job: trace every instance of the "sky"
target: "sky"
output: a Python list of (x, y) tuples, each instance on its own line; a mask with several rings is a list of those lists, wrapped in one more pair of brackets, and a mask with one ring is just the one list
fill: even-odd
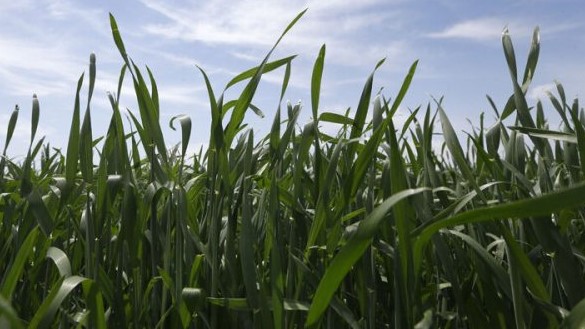
[[(19, 159), (26, 155), (30, 134), (32, 94), (38, 95), (41, 112), (37, 139), (43, 136), (54, 147), (65, 150), (71, 123), (77, 81), (83, 72), (88, 72), (89, 55), (95, 52), (97, 59), (97, 81), (91, 105), (94, 139), (105, 133), (112, 112), (106, 94), (116, 90), (123, 61), (113, 41), (108, 14), (112, 13), (116, 19), (129, 56), (145, 71), (146, 64), (152, 70), (160, 93), (161, 120), (168, 146), (180, 142), (180, 133), (169, 129), (169, 119), (185, 113), (194, 121), (189, 150), (194, 151), (208, 142), (211, 117), (204, 81), (196, 66), (200, 66), (208, 74), (216, 94), (220, 94), (228, 81), (240, 72), (258, 65), (291, 20), (304, 9), (309, 10), (280, 43), (271, 59), (294, 55), (289, 86), (282, 105), (301, 102), (303, 109), (299, 122), (300, 127), (310, 120), (310, 84), (312, 68), (321, 46), (326, 45), (325, 69), (322, 84), (320, 112), (340, 112), (356, 108), (365, 82), (379, 60), (387, 58), (374, 77), (374, 94), (382, 89), (383, 96), (394, 99), (412, 62), (419, 61), (411, 87), (397, 114), (397, 122), (404, 119), (411, 110), (444, 96), (443, 106), (458, 132), (471, 131), (472, 125), (478, 126), (480, 113), (485, 112), (486, 123), (494, 122), (495, 115), (486, 98), (489, 94), (500, 111), (513, 90), (501, 43), (502, 30), (507, 27), (514, 43), (519, 69), (523, 70), (534, 27), (540, 26), (541, 53), (534, 80), (527, 94), (530, 106), (540, 98), (548, 110), (550, 123), (559, 122), (545, 93), (555, 90), (555, 81), (561, 82), (570, 101), (585, 94), (585, 8), (580, 0), (476, 0), (362, 0), (295, 1), (287, 0), (260, 1), (132, 0), (118, 1), (58, 0), (0, 0), (0, 147), (4, 147), (8, 120), (17, 103), (20, 108), (18, 125), (8, 151), (9, 157)], [(263, 119), (249, 111), (245, 121), (261, 135), (269, 130), (278, 105), (284, 70), (280, 69), (264, 76), (253, 102), (267, 115)], [(131, 85), (127, 83), (121, 91), (122, 108), (138, 114)], [(82, 105), (87, 97), (87, 78), (82, 93)], [(226, 99), (238, 94), (227, 92)]]

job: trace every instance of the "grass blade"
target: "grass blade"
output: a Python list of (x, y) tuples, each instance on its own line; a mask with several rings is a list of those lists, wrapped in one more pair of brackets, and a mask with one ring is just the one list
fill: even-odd
[(325, 311), (340, 283), (351, 268), (362, 255), (371, 243), (373, 238), (378, 232), (378, 227), (387, 214), (394, 205), (408, 197), (422, 192), (426, 190), (425, 188), (418, 188), (401, 191), (388, 198), (360, 223), (356, 232), (339, 252), (328, 267), (325, 272), (314, 295), (308, 314), (306, 324), (307, 327), (314, 326)]

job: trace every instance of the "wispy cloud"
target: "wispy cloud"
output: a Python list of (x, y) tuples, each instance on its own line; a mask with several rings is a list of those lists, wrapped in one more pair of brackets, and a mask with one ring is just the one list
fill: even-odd
[(538, 100), (543, 100), (548, 99), (548, 93), (553, 91), (557, 89), (554, 83), (548, 83), (546, 84), (538, 85), (531, 88), (527, 96), (531, 99), (535, 101)]
[[(70, 84), (80, 72), (78, 67), (83, 67), (80, 59), (72, 58), (66, 45), (58, 42), (45, 43), (39, 42), (33, 44), (24, 40), (0, 37), (0, 57), (0, 70), (1, 84), (5, 90), (14, 95), (30, 95), (32, 91), (41, 94), (60, 94), (68, 89), (63, 86)], [(78, 62), (79, 66), (71, 65)]]
[(31, 0), (11, 1), (13, 0), (0, 0), (0, 9), (4, 11), (11, 10), (17, 10), (30, 9), (33, 5), (33, 1)]
[[(327, 43), (328, 47), (337, 53), (332, 58), (339, 63), (350, 65), (372, 60), (372, 53), (376, 52), (376, 58), (387, 54), (386, 49), (393, 53), (406, 49), (400, 39), (388, 46), (382, 46), (382, 40), (373, 39), (370, 30), (383, 27), (390, 32), (394, 25), (402, 21), (398, 9), (374, 10), (373, 5), (379, 6), (385, 2), (378, 0), (370, 0), (358, 2), (343, 0), (302, 3), (292, 3), (288, 1), (268, 1), (262, 2), (245, 0), (236, 2), (218, 1), (202, 3), (184, 2), (181, 6), (171, 5), (159, 0), (141, 0), (145, 6), (165, 17), (168, 22), (143, 25), (144, 32), (162, 38), (204, 43), (210, 45), (226, 45), (241, 47), (266, 49), (274, 43), (276, 38), (295, 15), (308, 6), (309, 11), (302, 20), (286, 38), (282, 47), (306, 51), (316, 51), (322, 43)], [(236, 49), (230, 52), (240, 58), (246, 53)]]
[[(20, 1), (18, 6), (5, 1), (0, 3), (0, 8), (7, 11), (0, 11), (0, 17), (4, 26), (0, 28), (0, 83), (5, 93), (13, 95), (29, 95), (33, 92), (42, 95), (59, 95), (70, 94), (71, 88), (80, 74), (87, 66), (87, 57), (91, 51), (97, 49), (81, 49), (80, 45), (87, 47), (79, 31), (92, 31), (92, 35), (107, 33), (106, 16), (103, 11), (79, 7), (76, 3), (64, 0), (54, 1)], [(28, 19), (24, 20), (18, 13), (25, 15)]]
[[(524, 37), (530, 35), (535, 27), (530, 23), (520, 19), (509, 20), (499, 17), (483, 17), (467, 20), (455, 23), (438, 32), (433, 32), (426, 35), (428, 37), (440, 39), (467, 39), (481, 42), (486, 41), (491, 42), (500, 38), (503, 31), (506, 27), (516, 37)], [(555, 22), (549, 25), (545, 23), (545, 27), (540, 33), (544, 35), (552, 35), (580, 28), (584, 24), (578, 23)]]
[(160, 86), (160, 90), (159, 91), (162, 102), (183, 106), (188, 105), (192, 105), (205, 106), (209, 105), (205, 102), (205, 97), (201, 97), (201, 93), (203, 92), (203, 87), (200, 86), (170, 85), (165, 84)]
[(87, 6), (80, 7), (76, 2), (69, 0), (52, 0), (48, 1), (44, 1), (48, 14), (54, 19), (59, 19), (68, 22), (75, 21), (92, 28), (94, 32), (104, 35), (109, 35), (108, 23), (106, 19), (106, 12), (101, 9), (92, 8)]
[(502, 19), (496, 18), (479, 18), (456, 23), (438, 32), (429, 33), (427, 36), (434, 38), (442, 38), (469, 39), (477, 41), (491, 41), (500, 38), (503, 30), (506, 26), (508, 26), (515, 31), (515, 34), (526, 33), (526, 28), (511, 24)]

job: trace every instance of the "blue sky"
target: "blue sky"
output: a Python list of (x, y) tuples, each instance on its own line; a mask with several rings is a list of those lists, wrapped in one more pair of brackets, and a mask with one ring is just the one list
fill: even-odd
[[(341, 112), (356, 107), (364, 83), (377, 62), (385, 56), (386, 62), (376, 74), (374, 91), (383, 87), (385, 97), (394, 97), (410, 65), (415, 59), (420, 61), (412, 86), (398, 114), (403, 117), (410, 110), (444, 95), (444, 107), (457, 129), (470, 131), (468, 120), (478, 125), (480, 112), (486, 112), (486, 122), (493, 122), (493, 114), (484, 95), (489, 94), (501, 110), (512, 88), (501, 45), (501, 31), (507, 26), (514, 41), (519, 67), (523, 68), (533, 28), (538, 25), (541, 30), (541, 54), (534, 81), (527, 95), (532, 105), (539, 96), (550, 109), (544, 92), (553, 88), (555, 79), (563, 83), (569, 99), (585, 94), (585, 7), (581, 1), (554, 0), (480, 1), (459, 0), (417, 1), (386, 0), (272, 1), (242, 1), (132, 0), (119, 1), (27, 0), (12, 1), (0, 0), (0, 146), (4, 145), (7, 121), (16, 103), (21, 109), (17, 130), (9, 151), (11, 158), (24, 156), (29, 137), (32, 93), (38, 94), (41, 106), (40, 133), (55, 147), (65, 147), (70, 125), (77, 79), (87, 68), (90, 52), (97, 55), (97, 83), (92, 104), (92, 114), (95, 137), (104, 133), (111, 114), (106, 95), (107, 91), (115, 91), (122, 62), (111, 37), (107, 12), (112, 12), (117, 19), (128, 53), (139, 66), (148, 65), (154, 73), (160, 90), (162, 126), (167, 127), (171, 117), (185, 113), (193, 119), (192, 149), (205, 144), (208, 138), (210, 116), (203, 79), (194, 65), (199, 65), (208, 73), (217, 94), (236, 73), (258, 64), (291, 19), (304, 8), (309, 8), (306, 14), (280, 44), (272, 59), (295, 54), (290, 85), (285, 100), (305, 104), (300, 124), (304, 124), (310, 117), (310, 79), (312, 66), (322, 43), (327, 45), (321, 104), (321, 111)], [(267, 131), (278, 104), (279, 90), (283, 74), (282, 70), (266, 75), (254, 101), (264, 112), (267, 118), (261, 119), (250, 112), (246, 121), (261, 133)], [(131, 88), (128, 84), (122, 91), (122, 104), (132, 111), (137, 112)], [(170, 143), (179, 142), (179, 133), (166, 129), (166, 136)], [(550, 122), (557, 122), (555, 113), (550, 111)]]

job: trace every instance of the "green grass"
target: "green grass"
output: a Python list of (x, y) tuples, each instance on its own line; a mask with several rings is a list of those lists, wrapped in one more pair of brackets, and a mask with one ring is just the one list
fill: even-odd
[[(299, 123), (300, 105), (278, 107), (270, 133), (259, 138), (242, 123), (248, 110), (262, 112), (251, 102), (263, 74), (280, 68), (285, 70), (280, 97), (281, 103), (286, 92), (294, 56), (273, 60), (271, 53), (304, 12), (291, 22), (259, 65), (233, 78), (221, 92), (213, 89), (204, 69), (199, 68), (208, 92), (211, 117), (208, 147), (204, 154), (188, 154), (191, 125), (189, 114), (179, 114), (170, 121), (172, 129), (181, 129), (181, 144), (169, 149), (161, 129), (157, 84), (150, 69), (144, 74), (126, 52), (116, 21), (111, 17), (112, 34), (123, 61), (117, 93), (108, 95), (113, 112), (106, 135), (97, 137), (92, 134), (91, 101), (96, 75), (95, 55), (91, 55), (89, 74), (79, 79), (66, 154), (53, 149), (36, 136), (40, 110), (37, 98), (33, 98), (31, 141), (25, 160), (16, 163), (7, 152), (19, 115), (18, 107), (11, 115), (0, 164), (0, 327), (33, 328), (426, 328), (580, 328), (585, 325), (585, 179), (585, 115), (576, 100), (569, 104), (560, 83), (549, 101), (563, 124), (559, 132), (549, 129), (542, 102), (529, 106), (525, 96), (536, 68), (539, 51), (538, 29), (534, 34), (521, 81), (510, 36), (504, 32), (502, 42), (512, 81), (511, 97), (501, 110), (489, 97), (497, 122), (486, 128), (483, 121), (461, 142), (439, 100), (414, 110), (400, 128), (393, 119), (415, 75), (417, 63), (413, 63), (394, 97), (371, 94), (375, 72), (384, 62), (376, 63), (352, 115), (321, 112), (319, 103), (326, 47), (319, 49), (310, 83), (312, 121)], [(137, 105), (125, 126), (119, 102), (122, 83), (128, 79), (132, 82)], [(319, 129), (325, 123), (338, 126), (336, 135), (327, 135)], [(243, 91), (234, 99), (224, 99), (225, 92), (236, 86)], [(443, 148), (433, 148), (433, 136), (442, 132)]]

